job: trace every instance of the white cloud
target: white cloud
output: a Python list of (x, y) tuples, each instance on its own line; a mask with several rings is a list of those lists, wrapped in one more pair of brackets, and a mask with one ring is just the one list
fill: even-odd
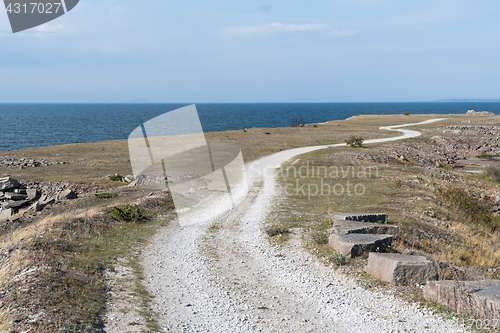
[(36, 34), (55, 33), (66, 30), (65, 29), (65, 26), (61, 24), (53, 26), (54, 25), (45, 24), (43, 24), (39, 26), (36, 31)]
[(238, 36), (242, 37), (259, 36), (267, 35), (275, 33), (284, 32), (290, 33), (293, 32), (323, 31), (328, 29), (328, 24), (284, 24), (277, 22), (276, 23), (259, 25), (255, 26), (238, 27), (230, 26), (224, 28), (223, 33), (228, 36)]
[(340, 37), (340, 38), (344, 37), (348, 37), (353, 36), (358, 34), (359, 33), (353, 30), (349, 30), (343, 29), (345, 30), (331, 30), (327, 32), (327, 34), (336, 37)]

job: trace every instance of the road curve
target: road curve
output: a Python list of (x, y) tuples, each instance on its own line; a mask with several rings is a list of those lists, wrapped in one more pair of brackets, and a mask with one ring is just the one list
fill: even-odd
[[(282, 249), (270, 246), (261, 229), (273, 206), (276, 182), (272, 170), (293, 157), (310, 151), (344, 145), (338, 144), (329, 146), (306, 147), (285, 151), (262, 158), (247, 165), (247, 171), (250, 191), (246, 199), (238, 207), (211, 221), (211, 225), (205, 227), (195, 223), (183, 227), (175, 223), (161, 229), (143, 253), (143, 266), (148, 290), (155, 296), (153, 310), (158, 313), (160, 325), (165, 332), (387, 332), (465, 332), (464, 328), (449, 320), (445, 320), (413, 305), (402, 302), (393, 296), (376, 291), (368, 291), (358, 287), (354, 281), (317, 262), (313, 256), (303, 250), (299, 234), (294, 234)], [(430, 123), (441, 119), (434, 119), (422, 123), (384, 127), (380, 129), (402, 131), (402, 136), (364, 141), (366, 143), (384, 142), (419, 136), (419, 132), (400, 128), (406, 126)]]

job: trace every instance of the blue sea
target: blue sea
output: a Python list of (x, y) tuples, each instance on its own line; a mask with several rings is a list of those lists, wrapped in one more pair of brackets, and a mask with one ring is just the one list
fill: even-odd
[[(190, 104), (151, 104), (0, 104), (0, 151), (4, 151), (74, 143), (94, 142), (109, 140), (126, 139), (132, 130), (146, 121), (164, 113)], [(407, 112), (414, 114), (440, 114), (463, 113), (471, 109), (478, 111), (489, 111), (500, 115), (500, 102), (430, 102), (428, 103), (261, 103), (239, 104), (196, 104), (204, 132), (231, 130), (256, 127), (281, 127), (290, 126), (290, 118), (303, 118), (306, 124), (345, 119), (354, 115), (369, 114), (401, 114)]]

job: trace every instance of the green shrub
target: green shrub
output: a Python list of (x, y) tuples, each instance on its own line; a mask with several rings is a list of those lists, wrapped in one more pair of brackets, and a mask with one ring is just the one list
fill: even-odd
[(118, 195), (115, 193), (99, 193), (95, 194), (96, 197), (100, 199), (104, 199), (117, 197)]
[(489, 227), (494, 232), (500, 224), (500, 220), (493, 214), (492, 209), (494, 204), (492, 199), (487, 197), (481, 198), (476, 197), (469, 192), (461, 188), (439, 188), (436, 192), (436, 197), (446, 203), (453, 208), (457, 209), (464, 214), (469, 221), (475, 224), (482, 224)]
[(266, 234), (270, 237), (273, 237), (277, 235), (286, 234), (290, 233), (290, 231), (286, 228), (277, 227), (273, 227), (266, 230)]
[(492, 157), (494, 156), (487, 153), (484, 151), (483, 151), (478, 155), (477, 154), (476, 158), (488, 159)]
[(323, 232), (321, 233), (319, 233), (313, 234), (312, 239), (319, 245), (327, 244), (329, 242), (329, 238), (327, 234)]
[(117, 206), (113, 207), (111, 212), (111, 216), (113, 219), (128, 222), (137, 222), (143, 219), (144, 219), (143, 211), (142, 210), (139, 206), (135, 205), (133, 206), (127, 205), (122, 208)]
[(347, 259), (344, 255), (340, 254), (339, 255), (332, 257), (328, 260), (336, 266), (340, 266), (348, 264), (347, 263)]
[(270, 135), (270, 132), (265, 132), (266, 135)]
[(109, 179), (112, 181), (121, 181), (123, 177), (119, 174), (117, 174), (109, 176)]
[(363, 141), (365, 140), (361, 137), (357, 136), (351, 136), (350, 138), (345, 140), (346, 144), (352, 147), (362, 147)]
[(487, 168), (487, 172), (490, 177), (496, 182), (500, 182), (500, 168), (495, 166), (491, 166)]
[(409, 116), (411, 114), (409, 112), (405, 112), (404, 114), (405, 116)]

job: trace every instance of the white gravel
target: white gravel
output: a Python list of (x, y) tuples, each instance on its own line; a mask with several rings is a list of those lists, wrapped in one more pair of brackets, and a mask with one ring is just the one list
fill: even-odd
[(236, 208), (211, 221), (212, 227), (195, 224), (182, 227), (175, 223), (163, 228), (155, 237), (144, 253), (143, 264), (148, 288), (155, 297), (154, 309), (159, 314), (161, 327), (166, 332), (465, 332), (465, 328), (458, 326), (453, 320), (446, 320), (381, 292), (363, 290), (354, 281), (321, 264), (302, 247), (300, 237), (294, 235), (281, 251), (269, 245), (261, 229), (274, 201), (275, 180), (272, 172), (262, 172), (270, 167), (277, 167), (294, 156), (313, 150), (326, 148), (322, 146), (295, 149), (268, 156), (247, 166), (250, 183), (250, 192), (245, 201)]

